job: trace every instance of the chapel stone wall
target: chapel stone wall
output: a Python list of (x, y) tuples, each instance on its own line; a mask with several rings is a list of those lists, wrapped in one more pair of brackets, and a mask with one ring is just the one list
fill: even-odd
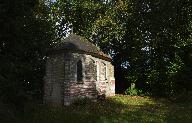
[[(44, 102), (58, 105), (68, 105), (77, 99), (82, 98), (89, 98), (94, 100), (98, 98), (96, 97), (99, 95), (111, 96), (115, 94), (115, 89), (114, 68), (111, 62), (94, 57), (91, 55), (84, 54), (78, 53), (73, 53), (65, 52), (67, 53), (63, 53), (51, 55), (47, 58), (46, 68), (46, 72), (44, 88)], [(80, 59), (82, 62), (82, 73), (83, 75), (82, 82), (78, 82), (77, 79), (77, 63)]]

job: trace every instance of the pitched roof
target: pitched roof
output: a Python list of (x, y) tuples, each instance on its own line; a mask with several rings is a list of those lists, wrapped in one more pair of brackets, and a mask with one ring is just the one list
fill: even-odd
[(83, 52), (87, 54), (93, 55), (96, 56), (101, 56), (101, 58), (107, 58), (108, 60), (111, 59), (108, 55), (104, 54), (100, 49), (86, 39), (85, 38), (78, 35), (72, 34), (70, 34), (67, 38), (63, 39), (61, 39), (61, 42), (54, 46), (53, 50), (58, 50), (56, 51), (62, 50), (66, 50), (71, 51), (75, 52), (73, 51), (79, 52), (77, 51)]

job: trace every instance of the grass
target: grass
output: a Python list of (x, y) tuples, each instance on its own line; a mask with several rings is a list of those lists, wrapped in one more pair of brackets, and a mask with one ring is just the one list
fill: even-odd
[(107, 100), (97, 101), (99, 102), (81, 101), (76, 103), (70, 106), (53, 108), (53, 107), (40, 106), (28, 105), (25, 110), (24, 123), (188, 123), (192, 122), (192, 102), (178, 103), (173, 103), (165, 99), (161, 98), (155, 99), (156, 98), (144, 97), (134, 96), (116, 95), (116, 96), (105, 99)]

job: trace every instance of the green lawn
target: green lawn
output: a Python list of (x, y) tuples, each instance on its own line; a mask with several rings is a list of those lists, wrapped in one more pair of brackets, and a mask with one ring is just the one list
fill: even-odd
[(24, 123), (148, 123), (152, 122), (157, 123), (192, 123), (192, 102), (178, 103), (173, 103), (165, 99), (159, 99), (161, 98), (156, 99), (148, 97), (131, 96), (117, 95), (115, 97), (107, 98), (106, 100), (95, 102), (87, 102), (81, 101), (73, 105), (67, 107), (53, 108), (48, 107), (44, 106), (27, 106), (25, 113)]

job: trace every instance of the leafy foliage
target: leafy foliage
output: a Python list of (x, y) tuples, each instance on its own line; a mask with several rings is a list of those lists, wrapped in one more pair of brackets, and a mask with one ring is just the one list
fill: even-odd
[[(107, 2), (101, 1), (87, 0), (80, 2), (77, 0), (69, 1), (67, 0), (63, 1), (59, 0), (54, 4), (54, 8), (57, 8), (62, 16), (73, 28), (73, 33), (79, 34), (87, 38), (92, 40), (92, 42), (96, 44), (104, 51), (112, 56), (115, 67), (116, 75), (117, 87), (122, 92), (127, 88), (131, 82), (128, 78), (133, 77), (137, 77), (136, 86), (155, 95), (170, 96), (176, 93), (178, 87), (183, 84), (176, 79), (178, 75), (185, 76), (184, 70), (188, 69), (188, 76), (191, 72), (188, 65), (186, 66), (185, 60), (181, 54), (187, 50), (188, 54), (185, 54), (186, 58), (190, 56), (191, 50), (191, 19), (192, 11), (191, 13), (192, 3), (188, 0), (181, 1), (181, 0), (176, 1), (172, 0), (168, 1), (160, 0), (147, 0), (143, 1), (135, 0), (120, 0), (114, 1), (112, 0)], [(186, 77), (187, 81), (191, 80), (190, 76)]]
[(125, 92), (126, 95), (137, 96), (138, 96), (142, 94), (142, 90), (137, 90), (139, 89), (129, 87), (129, 88), (126, 89)]
[[(42, 92), (42, 85), (44, 73), (44, 66), (46, 51), (53, 43), (57, 43), (58, 39), (66, 36), (69, 31), (84, 36), (102, 49), (106, 53), (112, 57), (115, 68), (116, 85), (117, 91), (123, 93), (129, 86), (132, 82), (136, 83), (136, 88), (140, 89), (153, 95), (164, 96), (172, 96), (182, 92), (183, 90), (190, 91), (192, 86), (192, 39), (191, 35), (192, 31), (192, 4), (190, 0), (171, 0), (167, 1), (161, 0), (147, 0), (143, 1), (137, 0), (110, 0), (106, 1), (100, 0), (59, 0), (55, 1), (21, 0), (17, 1), (9, 0), (1, 2), (0, 21), (1, 28), (0, 33), (0, 102), (16, 104), (18, 107), (22, 107), (24, 102), (28, 97), (29, 92)], [(128, 93), (133, 90), (128, 89)]]
[(1, 28), (0, 31), (0, 92), (0, 103), (8, 105), (13, 105), (18, 112), (23, 110), (24, 102), (28, 99), (29, 92), (37, 90), (41, 92), (42, 88), (44, 72), (44, 60), (46, 54), (46, 50), (49, 48), (54, 37), (54, 31), (52, 27), (52, 23), (47, 19), (47, 7), (42, 3), (37, 0), (21, 0), (17, 1), (11, 0), (1, 1), (0, 16), (1, 16), (0, 21)]

